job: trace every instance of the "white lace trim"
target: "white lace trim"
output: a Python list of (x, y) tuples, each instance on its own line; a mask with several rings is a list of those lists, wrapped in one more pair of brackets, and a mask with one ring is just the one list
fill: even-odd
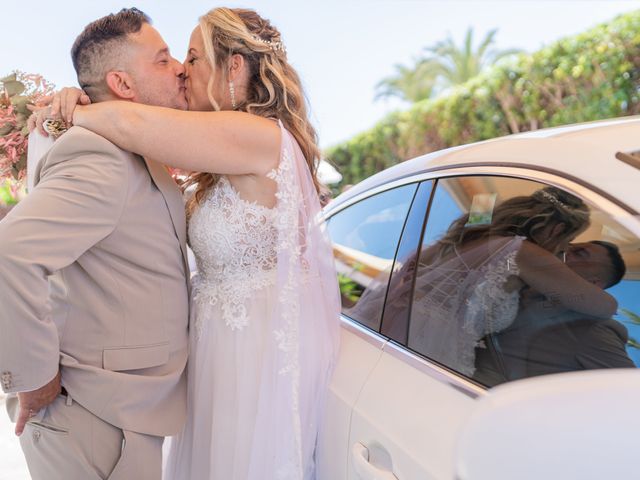
[[(300, 367), (299, 362), (299, 323), (300, 307), (295, 279), (304, 273), (296, 270), (304, 266), (302, 262), (302, 250), (298, 228), (291, 228), (299, 225), (299, 206), (303, 201), (301, 191), (296, 187), (297, 183), (293, 178), (295, 168), (292, 153), (285, 145), (279, 167), (266, 175), (277, 183), (278, 215), (275, 222), (278, 233), (278, 242), (276, 248), (278, 252), (288, 254), (288, 265), (284, 266), (287, 270), (286, 280), (279, 293), (279, 303), (282, 310), (282, 316), (285, 322), (283, 328), (273, 332), (279, 349), (285, 353), (284, 366), (280, 369), (279, 375), (291, 375), (292, 403), (292, 418), (294, 433), (294, 447), (295, 457), (280, 468), (276, 474), (277, 480), (285, 480), (303, 477), (300, 415), (299, 410)], [(285, 132), (282, 128), (282, 142), (285, 143)]]
[[(233, 330), (241, 330), (248, 326), (248, 312), (246, 306), (246, 302), (255, 292), (272, 285), (276, 284), (276, 270), (270, 270), (264, 271), (256, 270), (250, 281), (237, 279), (222, 283), (197, 276), (191, 281), (194, 294), (194, 301), (201, 305), (205, 303), (214, 306), (219, 305), (222, 312), (222, 317), (226, 325)], [(203, 320), (199, 315), (196, 319), (195, 325), (196, 331), (196, 340), (202, 336)]]
[[(247, 303), (253, 293), (275, 282), (277, 258), (275, 248), (277, 237), (274, 221), (277, 216), (275, 210), (241, 198), (226, 177), (221, 177), (218, 183), (200, 207), (193, 213), (189, 230), (191, 244), (198, 261), (199, 275), (194, 282), (194, 301), (199, 304), (203, 302), (220, 306), (223, 322), (233, 330), (240, 330), (248, 326)], [(204, 320), (200, 314), (195, 321), (196, 339), (201, 335)]]
[(462, 328), (473, 345), (466, 345), (461, 349), (460, 370), (467, 375), (472, 375), (475, 371), (475, 347), (481, 346), (481, 339), (486, 335), (499, 332), (512, 324), (516, 317), (519, 305), (519, 289), (509, 292), (505, 288), (510, 276), (517, 276), (520, 272), (516, 262), (517, 251), (512, 251), (497, 262), (483, 266), (480, 270), (484, 278), (475, 288), (472, 295), (466, 302), (467, 308)]

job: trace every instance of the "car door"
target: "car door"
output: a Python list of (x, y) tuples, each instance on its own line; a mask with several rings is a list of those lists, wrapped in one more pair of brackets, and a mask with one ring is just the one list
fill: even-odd
[(388, 289), (381, 325), (381, 334), (390, 341), (384, 343), (381, 355), (360, 393), (353, 409), (349, 439), (349, 479), (428, 479), (443, 478), (451, 472), (450, 453), (458, 428), (462, 426), (475, 397), (483, 390), (471, 382), (452, 375), (445, 369), (404, 348), (399, 340), (404, 340), (405, 320), (410, 311), (413, 280), (416, 268), (415, 259), (422, 240), (426, 212), (431, 200), (432, 182), (426, 181), (420, 185), (402, 235)]
[[(545, 182), (533, 181), (536, 172), (526, 172), (525, 178), (516, 178), (514, 173), (525, 174), (521, 169), (505, 175), (490, 174), (470, 175), (461, 174), (437, 180), (433, 195), (417, 195), (411, 213), (421, 201), (429, 204), (427, 219), (417, 235), (410, 227), (413, 223), (410, 215), (400, 243), (386, 295), (380, 330), (381, 337), (389, 339), (382, 346), (382, 352), (361, 389), (353, 408), (350, 426), (348, 479), (353, 480), (373, 480), (449, 479), (453, 477), (453, 454), (458, 435), (473, 410), (476, 398), (484, 394), (486, 388), (499, 383), (534, 375), (532, 368), (539, 367), (531, 356), (541, 334), (546, 334), (550, 318), (559, 323), (560, 315), (538, 314), (524, 324), (513, 323), (479, 340), (474, 351), (476, 360), (473, 372), (465, 371), (433, 344), (447, 344), (449, 337), (431, 327), (425, 331), (437, 341), (424, 344), (415, 332), (428, 313), (418, 307), (424, 285), (419, 282), (421, 268), (426, 268), (419, 255), (445, 237), (453, 224), (465, 216), (465, 225), (475, 225), (491, 221), (495, 206), (514, 198), (523, 198), (545, 189), (550, 181), (586, 196), (591, 225), (572, 240), (578, 244), (592, 241), (614, 243), (622, 254), (628, 270), (621, 283), (605, 287), (618, 301), (620, 308), (615, 320), (597, 323), (626, 324), (631, 340), (626, 345), (618, 338), (614, 356), (610, 350), (596, 362), (601, 345), (591, 348), (587, 356), (591, 364), (566, 368), (601, 368), (625, 366), (633, 367), (639, 356), (636, 342), (638, 299), (638, 233), (629, 226), (638, 227), (638, 220), (598, 195), (561, 178), (544, 177)], [(581, 342), (569, 342), (563, 337), (557, 337), (557, 350), (544, 352), (546, 367), (563, 368), (567, 354), (585, 357)], [(462, 330), (463, 324), (454, 316), (450, 319)], [(561, 327), (569, 327), (576, 318), (570, 317)], [(542, 301), (540, 309), (545, 310), (549, 305)], [(572, 340), (578, 333), (573, 329), (570, 333)], [(519, 369), (524, 373), (511, 377)]]
[(347, 478), (349, 435), (352, 409), (367, 378), (378, 362), (387, 339), (380, 335), (379, 331), (387, 285), (401, 235), (418, 187), (417, 182), (390, 189), (360, 198), (334, 213), (326, 222), (332, 241), (342, 299), (341, 342), (339, 356), (329, 390), (325, 414), (325, 421), (320, 432), (317, 466), (320, 479), (339, 480)]

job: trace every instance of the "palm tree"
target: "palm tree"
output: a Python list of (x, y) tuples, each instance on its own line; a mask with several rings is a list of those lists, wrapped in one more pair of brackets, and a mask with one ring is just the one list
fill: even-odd
[(376, 85), (377, 91), (376, 98), (396, 96), (408, 101), (413, 102), (434, 96), (446, 88), (463, 83), (479, 74), (483, 69), (494, 64), (501, 58), (521, 52), (517, 49), (497, 50), (491, 49), (498, 29), (494, 29), (487, 33), (475, 50), (473, 44), (473, 27), (468, 27), (463, 45), (458, 48), (450, 34), (445, 40), (441, 41), (430, 47), (424, 48), (427, 55), (417, 60), (413, 68), (396, 65), (396, 75), (384, 79)]
[[(621, 308), (623, 315), (628, 318), (622, 322), (635, 326), (640, 326), (640, 316), (632, 311), (625, 308)], [(632, 347), (630, 348), (640, 349), (640, 341), (633, 337), (629, 336), (627, 343), (627, 346)]]
[(432, 96), (437, 78), (433, 73), (433, 69), (424, 60), (420, 60), (413, 68), (404, 66), (399, 64), (395, 64), (396, 74), (380, 81), (376, 86), (377, 92), (375, 98), (376, 99), (394, 96), (399, 97), (406, 101), (415, 102)]

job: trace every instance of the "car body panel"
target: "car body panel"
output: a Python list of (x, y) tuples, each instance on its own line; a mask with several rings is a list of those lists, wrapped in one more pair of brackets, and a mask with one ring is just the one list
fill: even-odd
[[(456, 443), (455, 462), (456, 478), (460, 480), (511, 480), (568, 479), (592, 480), (636, 478), (637, 453), (633, 445), (634, 434), (640, 427), (640, 417), (635, 413), (640, 402), (640, 370), (619, 369), (569, 373), (535, 378), (503, 384), (491, 390), (477, 402)], [(631, 433), (631, 439), (620, 434)], [(484, 441), (490, 436), (491, 442)]]
[(383, 346), (386, 341), (347, 319), (343, 319), (341, 333), (341, 344), (336, 368), (333, 375), (328, 395), (325, 413), (327, 418), (331, 418), (332, 422), (325, 422), (320, 438), (319, 451), (319, 478), (334, 479), (347, 478), (349, 438), (352, 410), (367, 379), (377, 364), (383, 353)]
[[(369, 449), (369, 461), (378, 468), (392, 472), (400, 480), (420, 479), (429, 480), (453, 478), (453, 450), (459, 429), (463, 426), (474, 405), (474, 396), (463, 393), (460, 389), (431, 375), (425, 375), (420, 369), (410, 366), (402, 359), (387, 351), (382, 357), (366, 383), (355, 405), (351, 424), (350, 449), (358, 442)], [(349, 479), (360, 480), (351, 461)]]

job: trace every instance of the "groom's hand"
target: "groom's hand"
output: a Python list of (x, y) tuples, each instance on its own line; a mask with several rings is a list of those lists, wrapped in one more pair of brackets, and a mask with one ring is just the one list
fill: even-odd
[(21, 392), (17, 394), (19, 402), (19, 411), (15, 429), (15, 435), (20, 436), (23, 432), (25, 425), (31, 416), (35, 415), (40, 410), (54, 401), (61, 391), (61, 376), (59, 371), (54, 379), (39, 389), (27, 392)]

